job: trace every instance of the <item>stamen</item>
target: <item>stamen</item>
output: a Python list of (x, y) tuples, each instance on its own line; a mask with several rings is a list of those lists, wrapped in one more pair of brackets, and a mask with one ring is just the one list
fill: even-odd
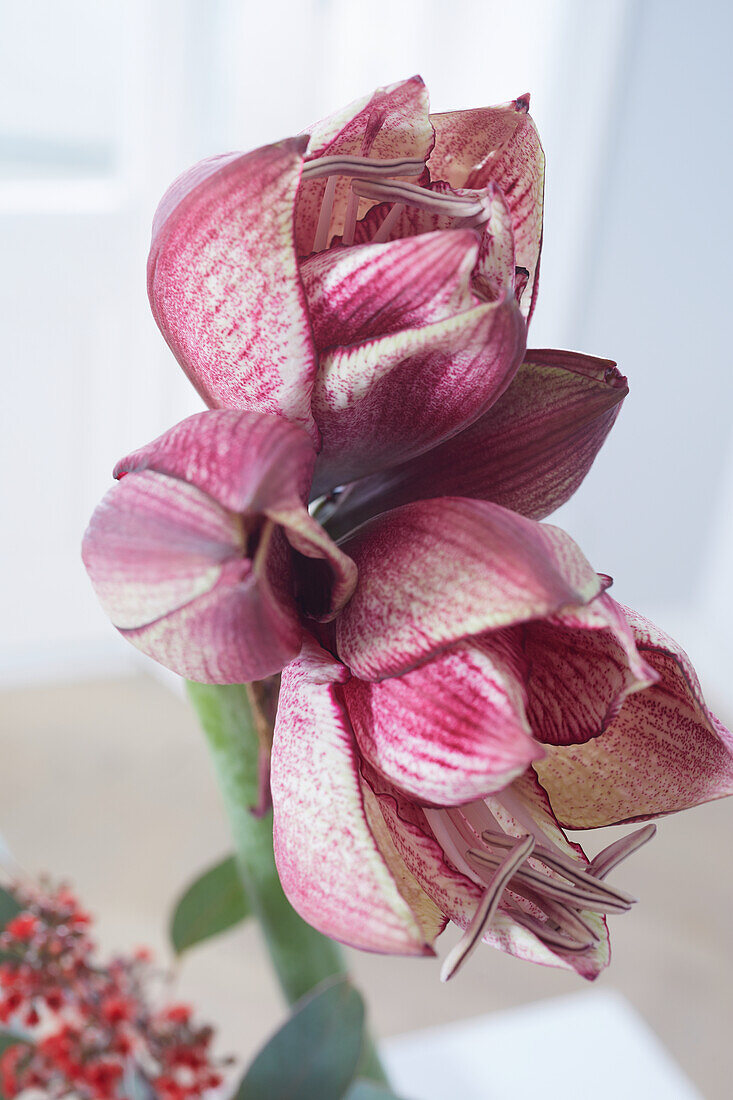
[[(577, 885), (585, 886), (596, 894), (600, 888), (604, 894), (616, 899), (628, 908), (632, 904), (637, 900), (626, 892), (605, 883), (601, 884), (596, 875), (592, 874), (576, 861), (569, 857), (551, 852), (540, 844), (535, 847), (533, 858), (540, 861)], [(482, 839), (492, 846), (501, 847), (506, 847), (511, 838), (485, 830), (482, 834)]]
[(382, 243), (386, 242), (394, 226), (404, 211), (404, 204), (398, 202), (391, 209), (372, 238), (372, 243)]
[(415, 184), (388, 180), (373, 181), (357, 179), (352, 185), (354, 192), (361, 197), (381, 201), (401, 202), (438, 214), (442, 214), (451, 217), (467, 217), (481, 214), (484, 208), (480, 199), (476, 199), (466, 195), (450, 195), (438, 192), (434, 192)]
[(611, 870), (630, 855), (652, 839), (656, 832), (656, 824), (647, 824), (638, 830), (613, 843), (598, 853), (590, 863), (588, 869), (591, 874), (599, 880), (603, 879)]
[(316, 231), (313, 244), (313, 252), (321, 252), (327, 244), (337, 182), (337, 176), (331, 176), (327, 181), (323, 197)]
[(444, 961), (441, 971), (441, 981), (445, 982), (454, 976), (473, 952), (480, 941), (486, 928), (494, 915), (507, 885), (517, 870), (533, 851), (535, 841), (532, 836), (518, 839), (513, 848), (499, 865), (490, 885), (484, 895), (468, 928), (459, 942), (451, 951)]
[(555, 930), (563, 930), (572, 936), (573, 932), (576, 937), (583, 941), (590, 939), (594, 942), (599, 942), (600, 937), (593, 927), (576, 911), (562, 903), (545, 900), (543, 906)]
[(359, 198), (354, 192), (352, 186), (349, 190), (349, 195), (346, 208), (344, 226), (342, 237), (342, 244), (346, 246), (353, 246), (359, 202)]
[(574, 953), (582, 953), (592, 948), (597, 940), (588, 938), (576, 939), (565, 935), (548, 924), (517, 908), (511, 910), (511, 916), (515, 921), (535, 934), (540, 940), (556, 950), (562, 950)]
[(422, 159), (408, 158), (382, 159), (342, 155), (337, 155), (318, 158), (308, 162), (303, 167), (302, 180), (311, 180), (333, 175), (337, 176), (379, 178), (420, 176), (426, 166)]
[[(620, 899), (604, 885), (601, 889), (586, 888), (548, 876), (527, 866), (520, 869), (517, 874), (517, 882), (526, 882), (536, 889), (542, 896), (560, 900), (569, 906), (601, 913), (614, 912), (627, 912), (631, 907), (631, 902)], [(501, 863), (501, 859), (492, 853), (471, 849), (466, 852), (467, 859), (475, 865), (493, 867)]]

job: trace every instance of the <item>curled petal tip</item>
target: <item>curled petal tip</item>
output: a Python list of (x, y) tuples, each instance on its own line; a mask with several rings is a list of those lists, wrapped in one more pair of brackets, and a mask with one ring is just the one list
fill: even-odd
[(515, 99), (514, 104), (517, 111), (524, 111), (526, 114), (529, 110), (530, 104), (530, 92), (523, 94)]

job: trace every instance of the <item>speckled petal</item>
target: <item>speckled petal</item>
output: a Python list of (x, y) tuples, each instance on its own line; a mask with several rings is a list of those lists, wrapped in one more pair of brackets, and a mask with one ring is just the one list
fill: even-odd
[(628, 697), (651, 686), (658, 678), (658, 674), (637, 651), (633, 634), (618, 604), (605, 593), (585, 606), (539, 621), (528, 623), (524, 633), (524, 652), (529, 668), (527, 684), (529, 717), (533, 734), (540, 742), (550, 745), (577, 744), (601, 735), (610, 727)]
[(376, 680), (408, 670), (432, 654), (464, 638), (544, 616), (584, 604), (600, 593), (602, 583), (573, 541), (559, 529), (527, 520), (491, 503), (457, 498), (444, 498), (405, 505), (368, 523), (341, 547), (358, 564), (360, 579), (356, 592), (337, 622), (337, 641), (340, 658), (362, 679)]
[(522, 299), (522, 309), (526, 316), (531, 316), (536, 298), (542, 235), (544, 176), (544, 155), (534, 123), (528, 113), (529, 97), (523, 96), (514, 101), (493, 107), (431, 115), (436, 135), (435, 145), (428, 164), (432, 180), (445, 180), (455, 188), (481, 188), (495, 182), (501, 189), (511, 210), (516, 252), (516, 264), (529, 272), (528, 284)]
[(446, 495), (458, 495), (490, 500), (539, 521), (566, 502), (581, 484), (614, 422), (629, 387), (612, 362), (571, 352), (543, 350), (529, 352), (507, 390), (491, 408), (471, 426), (421, 457), (366, 478), (352, 486), (331, 527), (341, 535), (373, 515), (416, 499)]
[(316, 368), (304, 293), (299, 279), (294, 246), (293, 210), (307, 138), (295, 138), (245, 154), (220, 157), (196, 167), (175, 183), (162, 202), (155, 222), (148, 267), (148, 288), (154, 317), (179, 362), (206, 402), (213, 407), (242, 408), (280, 415), (300, 425), (317, 441), (310, 411), (310, 392)]
[(474, 421), (506, 390), (524, 354), (525, 326), (512, 295), (496, 302), (484, 304), (434, 324), (328, 352), (322, 357), (313, 396), (313, 411), (323, 438), (323, 448), (318, 457), (314, 479), (316, 493), (425, 452)]
[(283, 674), (274, 738), (271, 780), (274, 814), (274, 845), (279, 876), (288, 898), (303, 918), (325, 934), (362, 949), (394, 954), (433, 954), (428, 938), (435, 933), (433, 921), (429, 930), (421, 924), (422, 908), (415, 914), (383, 856), (368, 822), (362, 794), (355, 740), (334, 683), (313, 683), (307, 670), (296, 660)]
[(497, 644), (492, 651), (477, 649), (466, 643), (441, 653), (418, 668), (374, 684), (354, 678), (345, 683), (342, 690), (361, 753), (381, 773), (408, 794), (423, 802), (454, 806), (481, 797), (508, 784), (544, 751), (533, 740), (525, 715), (523, 686), (517, 675), (512, 654)]
[(697, 677), (687, 655), (669, 636), (629, 608), (622, 608), (643, 659), (660, 675), (657, 683), (628, 697), (617, 717), (599, 737), (584, 744), (548, 748), (547, 756), (535, 766), (558, 818), (568, 828), (588, 828), (642, 819), (676, 811), (733, 793), (733, 736), (705, 706)]
[(471, 273), (477, 258), (478, 243), (474, 231), (466, 230), (449, 233), (434, 233), (389, 243), (329, 249), (302, 262), (301, 269), (315, 341), (319, 352), (329, 348), (351, 344), (444, 320), (479, 303), (470, 290)]

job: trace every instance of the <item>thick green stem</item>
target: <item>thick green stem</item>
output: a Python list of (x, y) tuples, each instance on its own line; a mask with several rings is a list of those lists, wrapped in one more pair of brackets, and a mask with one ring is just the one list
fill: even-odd
[[(207, 739), (234, 842), (236, 860), (245, 892), (264, 935), (273, 965), (286, 998), (291, 1005), (326, 978), (346, 971), (345, 961), (338, 945), (318, 932), (300, 918), (285, 897), (274, 861), (271, 810), (257, 817), (253, 812), (259, 801), (260, 738), (257, 733), (259, 716), (253, 713), (250, 693), (245, 685), (209, 685), (188, 682), (188, 691)], [(382, 1083), (386, 1078), (370, 1039), (365, 1044), (360, 1073)]]

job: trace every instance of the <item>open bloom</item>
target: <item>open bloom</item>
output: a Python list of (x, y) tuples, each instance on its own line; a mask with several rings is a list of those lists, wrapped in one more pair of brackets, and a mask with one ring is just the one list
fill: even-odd
[(252, 681), (277, 672), (300, 651), (304, 618), (327, 620), (345, 604), (355, 586), (356, 569), (304, 507), (315, 457), (311, 442), (301, 429), (281, 419), (248, 412), (222, 410), (198, 413), (118, 463), (114, 474), (119, 480), (95, 510), (84, 538), (83, 558), (100, 602), (121, 633), (142, 650), (172, 670), (191, 679), (223, 683)]
[(415, 502), (372, 520), (343, 545), (360, 570), (356, 593), (322, 640), (331, 652), (310, 645), (284, 673), (273, 748), (272, 781), (277, 862), (284, 889), (303, 917), (331, 936), (366, 949), (399, 953), (427, 953), (448, 918), (468, 931), (448, 964), (449, 975), (481, 939), (521, 957), (595, 976), (609, 959), (605, 914), (626, 911), (634, 900), (604, 879), (617, 863), (650, 835), (651, 828), (615, 844), (589, 863), (581, 849), (568, 841), (562, 830), (626, 822), (672, 812), (733, 791), (733, 738), (707, 710), (689, 659), (670, 637), (605, 594), (609, 579), (596, 574), (567, 534), (485, 502), (458, 498)]
[(418, 457), (470, 425), (501, 398), (523, 358), (526, 325), (536, 294), (542, 228), (543, 154), (525, 97), (497, 107), (430, 116), (425, 86), (418, 77), (383, 89), (312, 127), (308, 134), (242, 154), (228, 154), (197, 165), (172, 185), (156, 213), (148, 270), (150, 300), (157, 323), (185, 371), (209, 406), (247, 409), (285, 417), (308, 431), (319, 453), (314, 472), (314, 494)]

